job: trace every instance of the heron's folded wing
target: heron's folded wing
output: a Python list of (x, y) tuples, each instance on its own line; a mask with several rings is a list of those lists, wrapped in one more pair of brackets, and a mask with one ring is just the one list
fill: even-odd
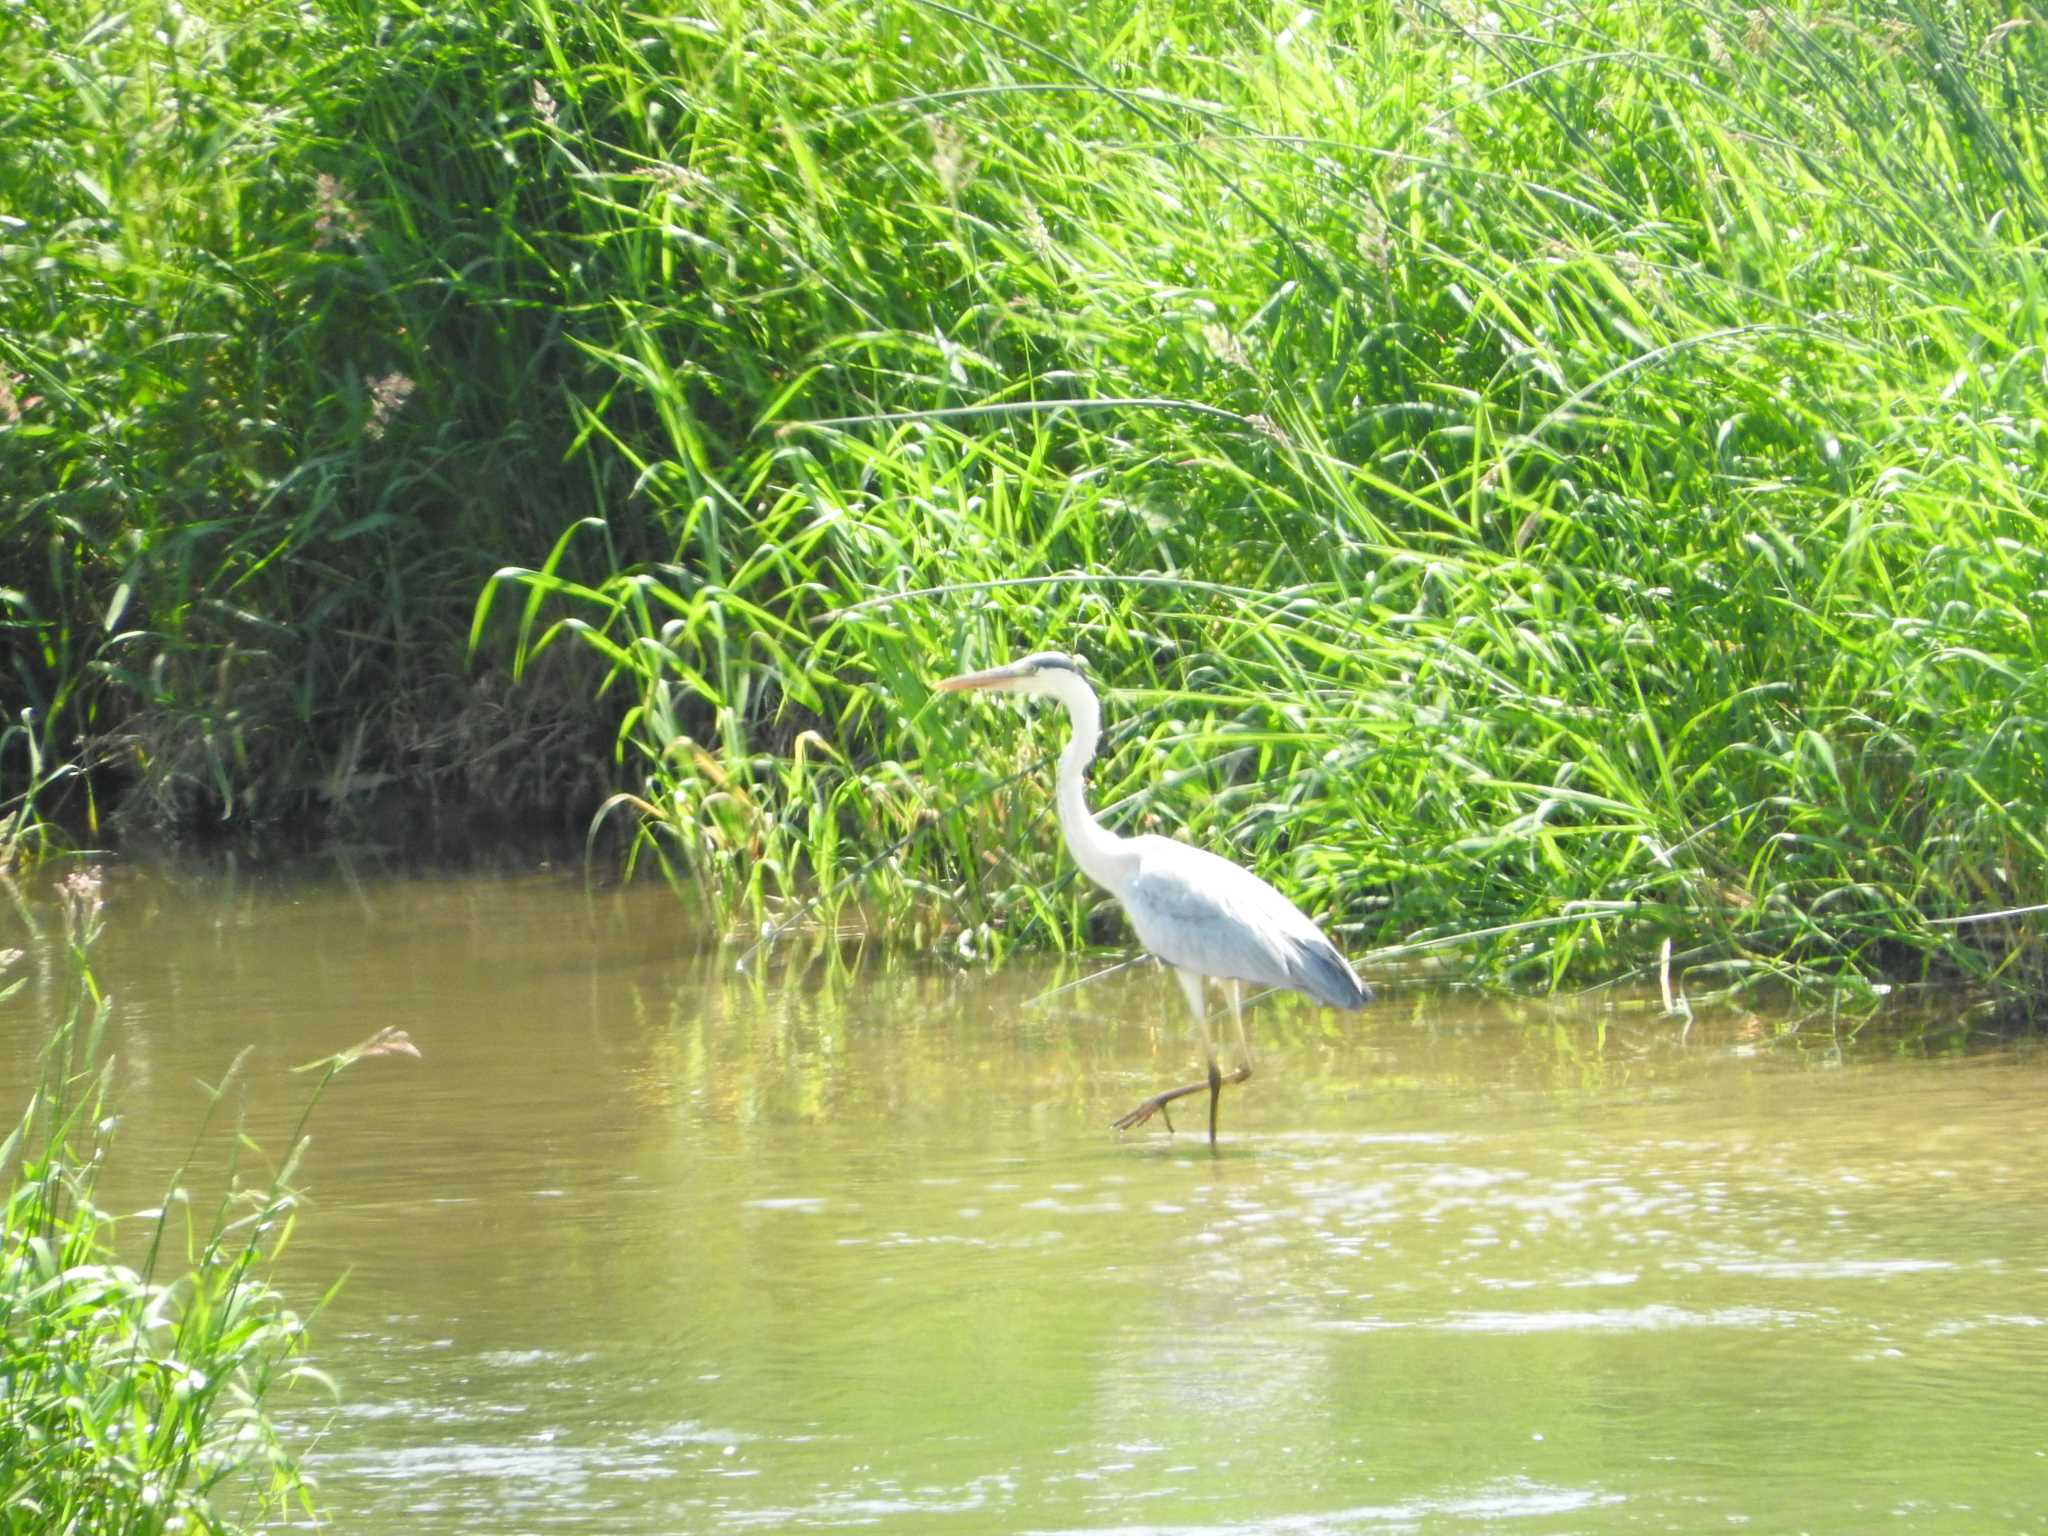
[(1124, 892), (1124, 904), (1143, 944), (1168, 963), (1199, 974), (1298, 989), (1334, 1007), (1358, 1008), (1369, 999), (1370, 991), (1325, 936), (1299, 909), (1267, 882), (1220, 857), (1164, 838), (1141, 838), (1139, 870)]

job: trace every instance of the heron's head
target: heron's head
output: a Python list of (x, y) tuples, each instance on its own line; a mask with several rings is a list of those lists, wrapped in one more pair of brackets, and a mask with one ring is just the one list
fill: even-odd
[(1079, 658), (1055, 652), (1042, 652), (1030, 655), (1007, 665), (948, 678), (934, 685), (938, 692), (989, 691), (1066, 696), (1076, 682), (1084, 683)]

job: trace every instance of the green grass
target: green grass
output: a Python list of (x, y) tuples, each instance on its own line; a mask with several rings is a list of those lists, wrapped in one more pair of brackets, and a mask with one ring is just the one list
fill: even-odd
[[(90, 953), (103, 925), (97, 872), (79, 872), (62, 882), (62, 936), (45, 944), (68, 998), (52, 1020), (39, 1085), (0, 1148), (0, 1176), (6, 1191), (0, 1242), (0, 1531), (30, 1533), (236, 1532), (314, 1509), (310, 1489), (272, 1421), (266, 1399), (301, 1379), (325, 1380), (304, 1358), (309, 1319), (294, 1311), (270, 1278), (295, 1223), (299, 1198), (292, 1184), (312, 1108), (332, 1076), (365, 1056), (416, 1051), (393, 1030), (309, 1069), (321, 1073), (277, 1169), (250, 1177), (239, 1165), (247, 1140), (238, 1133), (223, 1192), (211, 1211), (194, 1209), (191, 1159), (170, 1175), (160, 1208), (123, 1218), (102, 1205), (101, 1182), (116, 1154), (116, 1066), (104, 1043), (113, 1004), (94, 972)], [(241, 1064), (213, 1089), (197, 1149)], [(16, 950), (0, 956), (0, 972), (23, 958)], [(0, 983), (1, 995), (24, 983)]]
[[(39, 401), (0, 435), (0, 469), (26, 488), (0, 508), (6, 662), (32, 710), (0, 751), (17, 811), (85, 786), (201, 820), (355, 803), (373, 786), (555, 806), (623, 790), (610, 815), (736, 928), (846, 909), (912, 943), (964, 928), (1068, 944), (1100, 933), (1101, 898), (1061, 873), (1042, 758), (1056, 727), (927, 695), (931, 677), (1048, 644), (1086, 653), (1113, 694), (1096, 796), (1120, 826), (1174, 829), (1256, 864), (1371, 953), (1485, 932), (1444, 951), (1474, 973), (1528, 985), (1669, 970), (1692, 990), (1769, 978), (1965, 980), (2022, 1003), (2041, 994), (2039, 914), (1978, 919), (2047, 902), (2048, 628), (2045, 24), (1992, 5), (1434, 7), (722, 4), (683, 10), (477, 2), (409, 6), (10, 12), (0, 127), (35, 150), (0, 170), (0, 207), (26, 209), (0, 263), (0, 359)], [(78, 74), (96, 81), (93, 114), (59, 112)]]

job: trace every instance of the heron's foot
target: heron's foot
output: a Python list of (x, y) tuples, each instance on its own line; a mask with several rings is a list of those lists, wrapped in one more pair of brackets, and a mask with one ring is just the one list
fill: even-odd
[(1156, 1113), (1162, 1118), (1170, 1134), (1174, 1129), (1166, 1107), (1173, 1101), (1207, 1088), (1209, 1083), (1204, 1081), (1165, 1091), (1146, 1100), (1124, 1115), (1113, 1121), (1113, 1128), (1122, 1131), (1132, 1129), (1146, 1122)]
[[(1170, 1134), (1174, 1129), (1166, 1107), (1173, 1102), (1194, 1093), (1212, 1089), (1212, 1083), (1206, 1077), (1199, 1081), (1164, 1091), (1146, 1100), (1113, 1122), (1113, 1128), (1124, 1132), (1145, 1123), (1156, 1113), (1162, 1118)], [(1241, 1065), (1231, 1073), (1220, 1077), (1214, 1088), (1226, 1084), (1241, 1084), (1253, 1075), (1249, 1065)]]

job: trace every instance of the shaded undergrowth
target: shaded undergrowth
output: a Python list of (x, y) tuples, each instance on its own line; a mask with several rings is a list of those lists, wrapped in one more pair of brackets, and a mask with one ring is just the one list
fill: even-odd
[[(2048, 893), (2041, 790), (2047, 735), (2042, 113), (2048, 29), (1987, 4), (1431, 6), (1261, 12), (1214, 6), (725, 5), (682, 11), (476, 3), (201, 7), (160, 28), (90, 29), (51, 8), (8, 121), (36, 126), (31, 219), (0, 271), (19, 414), (0, 453), (28, 476), (0, 539), (38, 562), (5, 597), (10, 666), (32, 691), (5, 750), (12, 789), (99, 756), (148, 796), (236, 807), (342, 803), (381, 783), (594, 804), (592, 732), (649, 853), (744, 929), (844, 902), (897, 932), (1088, 937), (1101, 903), (1058, 864), (1042, 755), (1057, 728), (928, 698), (930, 677), (1049, 644), (1086, 653), (1115, 695), (1096, 791), (1118, 825), (1179, 831), (1254, 863), (1369, 950), (1479, 934), (1457, 952), (1502, 979), (1665, 972), (1697, 988), (1764, 977), (1969, 979), (2023, 1000), (2041, 990), (2037, 915)], [(69, 135), (32, 114), (73, 59), (106, 52), (104, 117), (151, 133)]]

